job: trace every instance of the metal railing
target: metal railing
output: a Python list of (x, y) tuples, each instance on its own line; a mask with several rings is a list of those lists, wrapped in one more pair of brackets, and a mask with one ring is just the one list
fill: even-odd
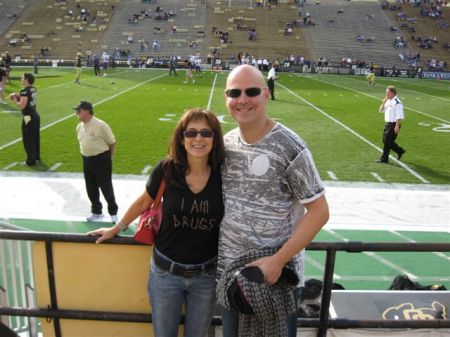
[[(330, 301), (336, 255), (337, 250), (352, 253), (359, 253), (364, 251), (379, 252), (450, 252), (450, 243), (411, 243), (385, 242), (375, 243), (353, 242), (313, 242), (308, 245), (307, 250), (326, 251), (325, 274), (324, 272), (320, 315), (319, 319), (311, 319), (299, 318), (296, 324), (300, 327), (312, 327), (318, 329), (317, 337), (325, 337), (329, 328), (430, 328), (435, 329), (450, 328), (450, 320), (424, 320), (420, 321), (404, 320), (368, 320), (334, 319), (329, 318)], [(53, 253), (52, 242), (59, 242), (93, 244), (97, 238), (81, 234), (47, 233), (4, 230), (0, 230), (0, 245), (5, 245), (1, 240), (26, 241), (41, 241), (45, 242), (48, 278), (49, 282), (51, 306), (44, 309), (29, 307), (16, 307), (8, 302), (8, 306), (0, 308), (0, 315), (20, 317), (41, 317), (52, 319), (56, 337), (61, 337), (60, 319), (94, 320), (151, 323), (152, 318), (150, 313), (134, 313), (79, 310), (58, 310), (55, 286), (55, 271), (53, 267)], [(104, 244), (139, 245), (131, 237), (115, 237)], [(222, 325), (221, 318), (217, 316), (213, 318), (213, 325)], [(20, 263), (14, 263), (20, 267)], [(14, 243), (5, 243), (9, 245)]]

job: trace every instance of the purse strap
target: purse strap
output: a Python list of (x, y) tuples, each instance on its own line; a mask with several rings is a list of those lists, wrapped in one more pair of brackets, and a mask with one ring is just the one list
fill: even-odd
[(157, 194), (153, 203), (151, 207), (151, 209), (156, 209), (159, 205), (161, 201), (163, 193), (164, 193), (166, 187), (166, 183), (164, 179), (165, 178), (163, 178), (158, 189)]

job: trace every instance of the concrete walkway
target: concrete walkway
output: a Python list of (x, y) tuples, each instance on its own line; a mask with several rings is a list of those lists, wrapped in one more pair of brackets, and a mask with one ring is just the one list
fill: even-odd
[[(354, 229), (430, 231), (450, 232), (450, 187), (446, 185), (422, 185), (354, 183), (339, 183), (331, 182), (325, 182), (327, 190), (327, 198), (330, 206), (331, 216), (326, 228), (331, 229)], [(10, 219), (43, 219), (69, 221), (83, 221), (90, 213), (90, 204), (85, 191), (84, 181), (81, 174), (35, 173), (0, 172), (0, 218), (5, 224)], [(146, 176), (121, 176), (114, 176), (114, 185), (120, 216), (137, 196), (145, 189)], [(109, 216), (105, 216), (105, 221), (109, 221)], [(106, 210), (106, 201), (103, 208)]]

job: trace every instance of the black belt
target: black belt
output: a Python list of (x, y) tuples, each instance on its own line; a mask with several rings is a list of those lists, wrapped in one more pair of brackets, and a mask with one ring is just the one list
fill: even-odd
[(174, 275), (185, 277), (191, 277), (199, 275), (203, 273), (208, 272), (216, 268), (216, 259), (209, 261), (204, 264), (195, 265), (187, 267), (174, 262), (169, 261), (164, 258), (154, 249), (153, 252), (153, 259), (156, 265), (160, 268), (169, 272)]

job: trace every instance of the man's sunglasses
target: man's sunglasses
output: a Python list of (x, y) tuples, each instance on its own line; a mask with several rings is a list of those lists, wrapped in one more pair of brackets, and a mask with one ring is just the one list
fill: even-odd
[(202, 138), (210, 138), (214, 136), (214, 131), (210, 130), (203, 130), (199, 131), (195, 130), (187, 130), (183, 132), (184, 137), (187, 138), (196, 138), (199, 133)]
[[(260, 95), (262, 90), (261, 88), (256, 87), (252, 87), (244, 90), (246, 95), (249, 97), (255, 97)], [(225, 91), (226, 96), (230, 98), (237, 98), (241, 96), (242, 92), (242, 90), (240, 89), (229, 89)]]

